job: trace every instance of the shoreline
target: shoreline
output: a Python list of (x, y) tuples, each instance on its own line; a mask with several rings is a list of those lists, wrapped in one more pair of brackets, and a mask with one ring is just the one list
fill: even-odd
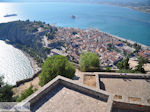
[(57, 26), (55, 27), (64, 28), (72, 28), (77, 29), (86, 30), (93, 29), (105, 34), (106, 34), (112, 37), (122, 41), (126, 41), (130, 43), (131, 44), (138, 43), (136, 44), (142, 45), (140, 46), (144, 49), (146, 49), (150, 50), (150, 46), (137, 42), (132, 40), (126, 39), (123, 37), (122, 37), (115, 35), (112, 34), (101, 30), (98, 28), (88, 27), (90, 28), (84, 28), (84, 29), (77, 27), (79, 28), (75, 27), (65, 27)]
[[(99, 4), (113, 6), (118, 6), (119, 7), (131, 9), (136, 11), (141, 12), (148, 14), (150, 14), (150, 11), (142, 10), (139, 8), (142, 8), (137, 6), (135, 7), (133, 7), (128, 5), (124, 6), (117, 4), (110, 3), (106, 2), (79, 2), (71, 1), (69, 2), (60, 2), (63, 3), (75, 3), (79, 4), (80, 3), (93, 4)], [(18, 1), (14, 2), (2, 1), (2, 3), (22, 3), (20, 2), (16, 2)], [(50, 3), (48, 2), (53, 3), (57, 3), (57, 1), (50, 1), (52, 2), (48, 1), (43, 1), (46, 2)], [(33, 3), (31, 2), (22, 2), (25, 3)], [(138, 7), (139, 9), (137, 9), (135, 8)], [(39, 3), (41, 2), (40, 0)], [(59, 1), (58, 3), (60, 3)]]
[(116, 35), (111, 34), (107, 32), (102, 31), (98, 29), (101, 33), (104, 33), (112, 37), (120, 40), (129, 42), (131, 44), (135, 44), (136, 43), (140, 45), (142, 45), (140, 46), (144, 49), (149, 49), (150, 51), (150, 46), (145, 45), (141, 43), (138, 43), (138, 42), (127, 39), (126, 39), (122, 37), (120, 37)]
[(23, 53), (23, 54), (28, 60), (33, 71), (32, 75), (31, 73), (32, 77), (30, 78), (24, 78), (21, 80), (16, 81), (16, 83), (15, 84), (11, 84), (14, 88), (17, 84), (17, 82), (21, 82), (25, 80), (33, 78), (33, 77), (41, 71), (41, 69), (38, 65), (35, 59), (32, 57), (27, 53), (21, 49), (20, 49), (14, 45), (10, 43), (6, 40), (4, 40), (0, 39), (0, 40), (5, 42), (5, 44), (11, 45), (13, 47), (17, 49), (21, 52)]
[(21, 50), (23, 53), (28, 59), (33, 70), (33, 75), (38, 73), (41, 69), (37, 64), (37, 62), (32, 58), (34, 57), (32, 57), (27, 53), (24, 51), (20, 49), (18, 50)]
[[(96, 3), (99, 4), (112, 6), (115, 6), (123, 8), (131, 9), (135, 11), (144, 13), (149, 14), (150, 14), (150, 12), (148, 12), (144, 10), (136, 9), (135, 7), (129, 6), (124, 6), (115, 4), (103, 3)], [(138, 6), (138, 8), (139, 8), (139, 7)]]
[(13, 84), (13, 88), (16, 88), (20, 86), (20, 85), (24, 85), (26, 83), (31, 83), (30, 86), (32, 83), (33, 82), (34, 82), (33, 85), (36, 85), (34, 84), (38, 82), (33, 80), (36, 80), (34, 79), (38, 80), (37, 79), (38, 76), (41, 71), (41, 69), (38, 65), (35, 59), (32, 57), (27, 53), (21, 49), (17, 48), (17, 49), (21, 50), (22, 53), (26, 56), (30, 63), (31, 67), (33, 71), (32, 77), (28, 78), (25, 78), (21, 80), (15, 82), (17, 83), (14, 85)]

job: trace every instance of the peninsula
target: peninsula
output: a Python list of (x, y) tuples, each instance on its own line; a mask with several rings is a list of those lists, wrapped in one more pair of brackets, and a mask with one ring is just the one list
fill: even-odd
[(146, 58), (150, 61), (150, 47), (144, 45), (138, 44), (134, 42), (126, 40), (122, 38), (108, 34), (97, 29), (89, 29), (83, 30), (79, 28), (68, 28), (56, 27), (45, 23), (40, 21), (36, 21), (32, 22), (28, 20), (26, 21), (18, 21), (0, 24), (0, 39), (5, 40), (9, 40), (9, 43), (13, 44), (16, 47), (26, 52), (38, 62), (39, 66), (41, 65), (46, 58), (54, 54), (60, 54), (66, 56), (72, 61), (76, 63), (79, 63), (79, 58), (80, 54), (86, 51), (94, 52), (97, 53), (101, 61), (100, 65), (104, 68), (109, 67), (113, 69), (117, 69), (117, 63), (123, 59), (127, 56), (130, 56), (130, 60), (131, 59), (137, 60), (139, 56)]

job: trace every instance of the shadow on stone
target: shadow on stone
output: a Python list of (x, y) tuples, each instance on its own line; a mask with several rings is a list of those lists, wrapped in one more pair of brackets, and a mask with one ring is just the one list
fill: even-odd
[(150, 80), (146, 79), (145, 81), (149, 83), (150, 83)]
[(102, 82), (100, 78), (99, 77), (99, 81), (100, 87), (99, 88), (103, 90), (107, 90), (105, 88), (105, 84)]
[(40, 101), (36, 101), (38, 102), (32, 106), (34, 107), (31, 107), (32, 112), (35, 112), (37, 110), (45, 103), (54, 96), (61, 90), (62, 90), (63, 86), (59, 86), (55, 88), (53, 88), (49, 93), (48, 91), (47, 95), (42, 97)]
[(80, 77), (76, 76), (75, 77), (74, 75), (73, 80), (79, 80)]
[(72, 87), (61, 84), (61, 85), (56, 86), (51, 90), (44, 96), (41, 97), (40, 101), (36, 101), (38, 102), (32, 106), (34, 107), (31, 107), (31, 111), (34, 112), (36, 111), (49, 100), (53, 97), (58, 93), (60, 92), (58, 91), (61, 91), (64, 87), (70, 89), (70, 90), (78, 92), (82, 94), (96, 99), (104, 102), (107, 102), (107, 98), (106, 98), (102, 96), (97, 96), (89, 92), (89, 93), (85, 91), (78, 89), (72, 88)]

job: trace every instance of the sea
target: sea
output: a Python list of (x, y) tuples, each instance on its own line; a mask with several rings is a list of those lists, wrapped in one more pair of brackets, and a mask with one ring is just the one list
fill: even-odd
[(7, 83), (11, 85), (15, 85), (17, 81), (32, 77), (32, 76), (34, 72), (32, 68), (29, 60), (22, 51), (17, 49), (18, 48), (15, 48), (11, 45), (8, 44), (3, 41), (0, 40), (0, 76), (2, 76), (5, 78), (3, 79), (5, 83)]
[[(8, 22), (12, 21), (21, 20), (40, 21), (44, 22), (48, 24), (52, 24), (56, 26), (65, 27), (71, 27), (84, 29), (91, 28), (96, 28), (102, 31), (107, 32), (114, 35), (130, 40), (149, 46), (150, 46), (150, 14), (134, 10), (129, 8), (125, 8), (117, 6), (105, 5), (101, 4), (79, 3), (54, 2), (28, 2), (30, 3), (22, 2), (17, 2), (13, 3), (7, 2), (8, 3), (1, 2), (0, 5), (0, 23)], [(8, 67), (7, 63), (12, 64), (6, 61), (9, 56), (11, 60), (18, 60), (23, 60), (27, 61), (26, 65), (24, 66), (28, 66), (28, 68), (23, 66), (18, 68), (14, 66), (13, 69), (7, 69), (3, 70), (3, 73), (7, 74), (8, 77), (12, 76), (17, 78), (12, 78), (14, 79), (13, 83), (17, 80), (24, 79), (27, 75), (31, 76), (32, 74), (32, 69), (29, 63), (29, 60), (25, 58), (23, 54), (23, 59), (17, 57), (13, 57), (7, 53), (3, 54), (5, 47), (1, 47), (1, 43), (3, 43), (3, 46), (8, 45), (1, 42), (0, 43), (0, 66), (4, 66), (4, 69), (7, 65)], [(7, 17), (3, 17), (8, 14), (17, 14), (17, 16)], [(4, 58), (1, 58), (2, 53), (6, 59), (5, 60), (6, 62), (2, 65), (1, 63)], [(13, 53), (17, 53), (21, 55), (22, 53), (17, 50), (14, 50)], [(76, 18), (74, 19), (70, 18), (73, 14)], [(20, 61), (20, 64), (24, 65), (25, 64)], [(8, 72), (13, 70), (16, 72)], [(21, 72), (19, 71), (27, 71), (25, 72), (27, 73)], [(10, 47), (10, 49), (16, 49), (11, 47)], [(15, 68), (18, 70), (18, 71), (15, 71)], [(0, 68), (0, 74), (1, 72), (1, 67)], [(18, 74), (22, 74), (23, 75), (18, 75)], [(10, 82), (10, 80), (7, 81)]]

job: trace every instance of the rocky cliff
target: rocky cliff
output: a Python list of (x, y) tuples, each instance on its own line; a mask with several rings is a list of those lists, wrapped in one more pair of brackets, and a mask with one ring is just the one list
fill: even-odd
[[(14, 45), (17, 45), (18, 48), (18, 45), (21, 49), (22, 48), (28, 52), (33, 56), (40, 55), (37, 57), (41, 57), (45, 58), (46, 57), (46, 53), (47, 49), (43, 48), (42, 39), (47, 33), (52, 34), (57, 30), (57, 28), (41, 22), (39, 21), (30, 22), (29, 20), (25, 21), (17, 21), (5, 23), (0, 24), (0, 40), (9, 40), (9, 44), (10, 43)], [(32, 51), (32, 52), (29, 51), (33, 50)]]

